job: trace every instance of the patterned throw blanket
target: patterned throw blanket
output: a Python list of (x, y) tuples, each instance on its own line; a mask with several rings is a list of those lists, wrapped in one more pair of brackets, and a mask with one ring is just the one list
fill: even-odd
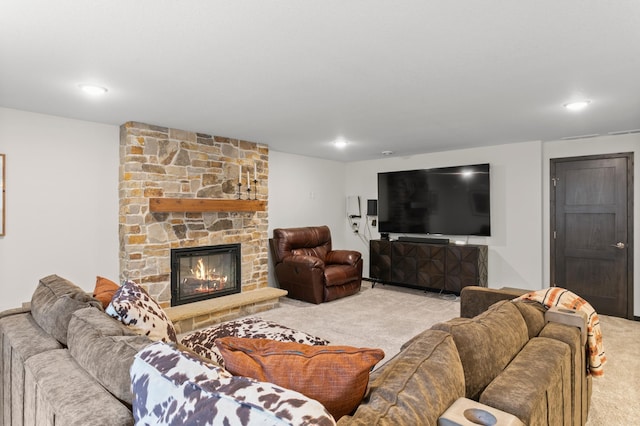
[(553, 287), (545, 289), (530, 292), (519, 297), (513, 300), (530, 300), (543, 304), (547, 309), (555, 306), (584, 312), (587, 316), (587, 344), (588, 366), (589, 373), (593, 376), (603, 376), (604, 372), (603, 367), (606, 362), (606, 359), (598, 315), (592, 306), (585, 300), (568, 290), (557, 287)]

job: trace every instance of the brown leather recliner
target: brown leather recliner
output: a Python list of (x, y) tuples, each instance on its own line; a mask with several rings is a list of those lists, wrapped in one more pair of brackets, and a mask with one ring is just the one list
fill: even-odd
[(361, 287), (363, 262), (360, 252), (349, 250), (332, 250), (331, 235), (328, 226), (288, 228), (278, 228), (273, 231), (273, 237), (270, 242), (275, 270), (275, 276), (281, 288), (288, 291), (289, 297), (317, 304), (330, 301), (357, 293)]

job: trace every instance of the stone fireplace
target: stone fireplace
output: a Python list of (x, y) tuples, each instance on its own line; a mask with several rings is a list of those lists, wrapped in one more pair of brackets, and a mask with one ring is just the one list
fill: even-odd
[(229, 244), (201, 247), (195, 247), (171, 249), (171, 307), (237, 293), (241, 292), (241, 244)]
[[(120, 127), (119, 209), (120, 279), (133, 281), (142, 285), (164, 309), (171, 306), (171, 251), (175, 249), (241, 244), (239, 279), (241, 293), (251, 293), (268, 288), (268, 215), (266, 207), (268, 196), (268, 146), (251, 142), (129, 121)], [(238, 181), (242, 182), (242, 199), (246, 199), (246, 176), (251, 173), (251, 201), (238, 200)], [(176, 208), (154, 208), (154, 202), (168, 201)], [(257, 186), (253, 183), (254, 172)]]

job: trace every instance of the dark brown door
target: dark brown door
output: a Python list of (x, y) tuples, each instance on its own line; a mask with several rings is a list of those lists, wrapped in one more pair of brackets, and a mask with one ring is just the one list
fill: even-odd
[(551, 279), (552, 285), (569, 289), (588, 301), (599, 313), (633, 319), (632, 230), (633, 154), (616, 154), (603, 156), (594, 156), (551, 160), (551, 180), (552, 184), (551, 207)]

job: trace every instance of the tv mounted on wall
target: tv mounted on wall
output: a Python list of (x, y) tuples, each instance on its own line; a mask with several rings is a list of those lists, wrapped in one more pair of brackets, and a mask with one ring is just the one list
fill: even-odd
[(490, 199), (490, 168), (488, 163), (462, 166), (378, 173), (378, 230), (382, 233), (398, 233), (479, 236), (491, 236)]

